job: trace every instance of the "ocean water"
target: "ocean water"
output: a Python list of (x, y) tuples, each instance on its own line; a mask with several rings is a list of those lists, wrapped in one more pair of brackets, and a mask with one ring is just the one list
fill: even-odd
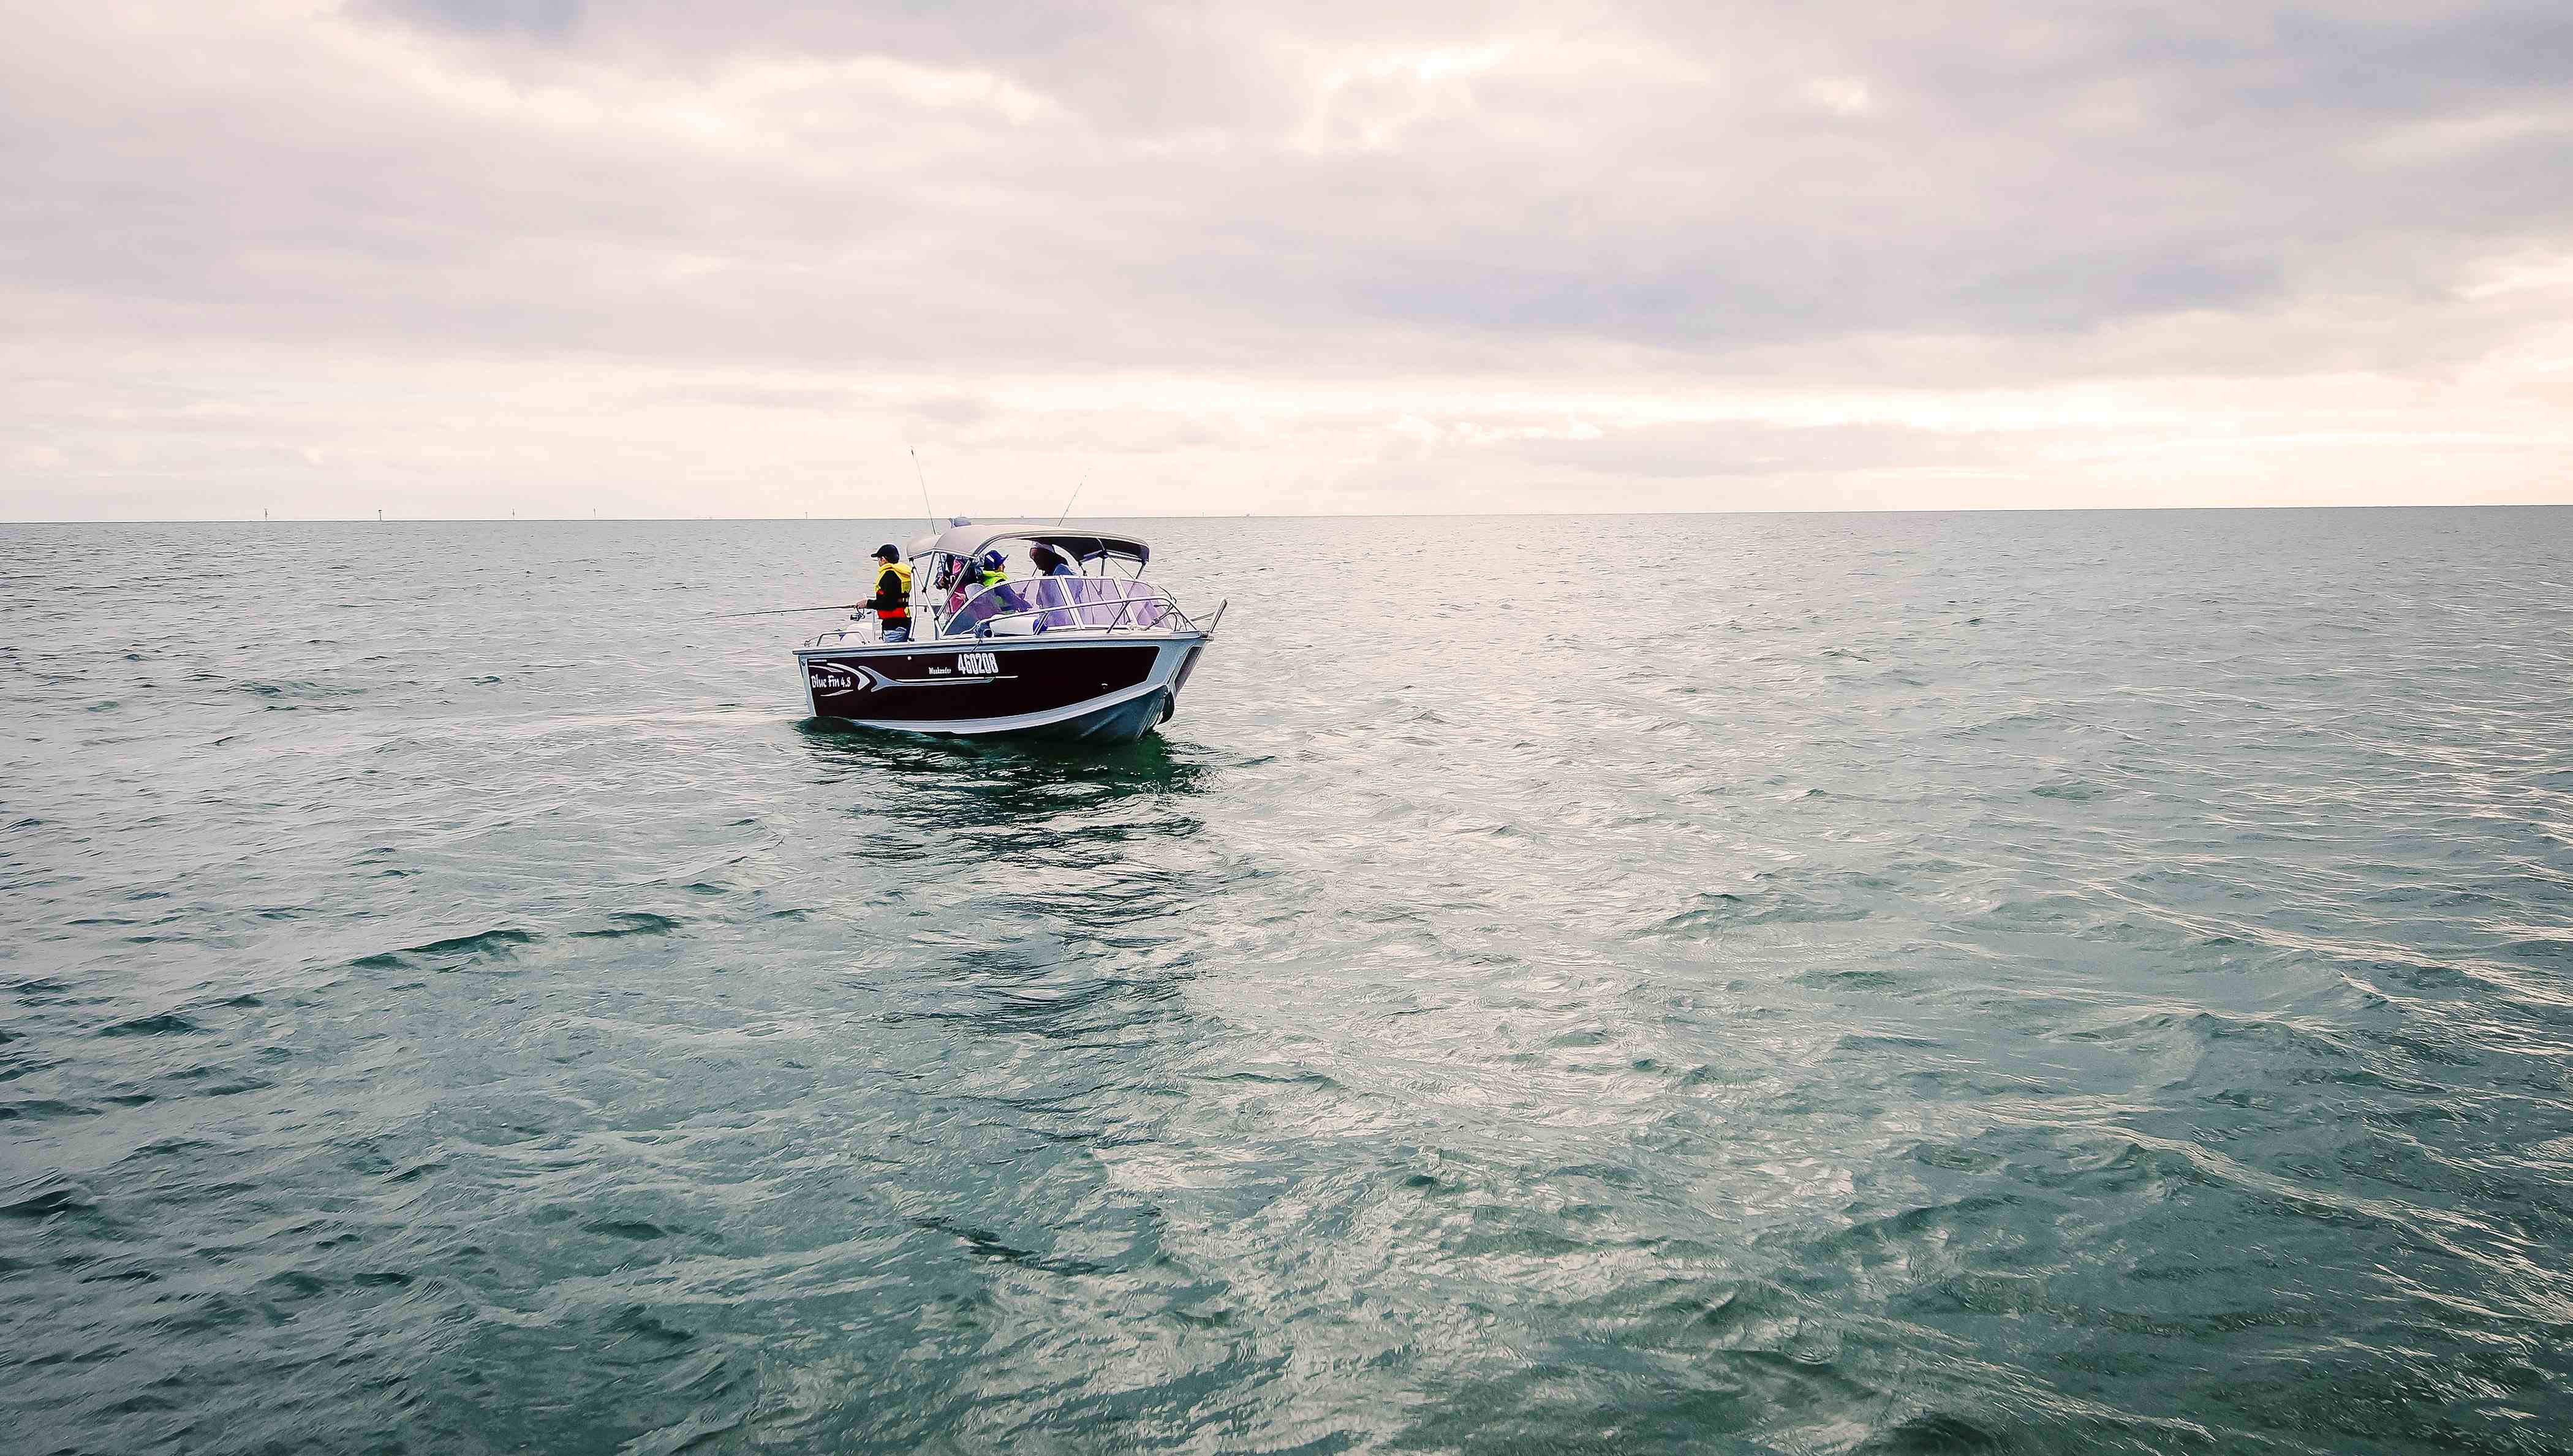
[(2573, 509), (1137, 522), (1184, 601), (1232, 609), (1163, 734), (1111, 752), (944, 746), (805, 723), (787, 649), (815, 620), (717, 615), (853, 596), (865, 551), (909, 522), (0, 526), (0, 1446), (10, 1451), (2552, 1452), (2573, 1436)]

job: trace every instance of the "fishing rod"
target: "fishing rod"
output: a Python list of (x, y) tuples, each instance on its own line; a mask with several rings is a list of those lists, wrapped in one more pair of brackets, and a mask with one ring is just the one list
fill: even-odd
[(925, 518), (930, 530), (934, 533), (939, 529), (935, 510), (925, 483), (925, 475), (918, 460), (916, 447), (908, 450), (915, 466), (916, 479), (919, 481), (924, 500)]
[(816, 611), (854, 609), (861, 604), (846, 603), (723, 614), (713, 616), (708, 620), (722, 620), (790, 614)]
[(1062, 525), (1068, 517), (1069, 512), (1085, 485), (1086, 481), (1077, 482), (1076, 487), (1058, 519), (1058, 526)]

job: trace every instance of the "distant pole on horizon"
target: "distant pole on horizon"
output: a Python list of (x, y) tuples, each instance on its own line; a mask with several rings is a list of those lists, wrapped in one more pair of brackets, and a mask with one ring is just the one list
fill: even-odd
[(384, 512), (382, 508), (378, 508), (378, 513), (379, 523), (382, 523), (384, 519)]

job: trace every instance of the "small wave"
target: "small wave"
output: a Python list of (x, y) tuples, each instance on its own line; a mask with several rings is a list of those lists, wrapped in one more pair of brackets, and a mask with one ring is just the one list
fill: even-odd
[(1791, 890), (1768, 890), (1744, 894), (1711, 891), (1697, 896), (1691, 908), (1661, 920), (1646, 935), (1653, 937), (1704, 937), (1736, 926), (1837, 923), (1865, 920), (1871, 912), (1863, 906), (1823, 901)]
[(579, 939), (618, 939), (635, 936), (669, 935), (680, 929), (686, 923), (677, 919), (646, 912), (625, 912), (612, 916), (613, 924), (606, 928), (572, 933)]
[(658, 1225), (644, 1220), (603, 1220), (581, 1224), (583, 1231), (639, 1242), (655, 1241), (664, 1237), (667, 1231)]
[(84, 1104), (56, 1098), (33, 1098), (12, 1102), (0, 1102), (0, 1121), (28, 1120), (40, 1121), (96, 1115), (99, 1109)]
[(645, 1306), (636, 1305), (628, 1307), (606, 1326), (612, 1336), (641, 1339), (658, 1345), (675, 1346), (692, 1342), (696, 1337), (692, 1332), (665, 1322)]
[(1867, 1456), (1952, 1456), (1988, 1451), (1997, 1452), (2011, 1450), (2016, 1444), (2000, 1434), (1954, 1412), (1934, 1411), (1908, 1418), (1870, 1440), (1858, 1449)]
[(58, 1216), (86, 1214), (96, 1212), (96, 1203), (84, 1186), (57, 1175), (41, 1183), (38, 1190), (0, 1204), (0, 1218), (28, 1221), (44, 1221)]
[(1054, 1273), (1079, 1276), (1105, 1272), (1107, 1266), (1091, 1260), (1048, 1255), (1015, 1246), (986, 1231), (942, 1217), (933, 1215), (909, 1219), (913, 1226), (955, 1239), (978, 1258)]
[(520, 948), (534, 944), (538, 938), (532, 933), (513, 928), (503, 927), (472, 934), (447, 938), (400, 950), (366, 956), (348, 963), (359, 969), (402, 969), (423, 962), (445, 962), (464, 964), (479, 960), (507, 960)]
[(245, 680), (235, 684), (235, 690), (259, 697), (272, 699), (323, 700), (361, 695), (365, 689), (334, 686), (301, 680), (273, 681)]
[(202, 1032), (205, 1028), (182, 1016), (167, 1013), (120, 1022), (102, 1029), (97, 1035), (108, 1038), (150, 1036), (191, 1035)]

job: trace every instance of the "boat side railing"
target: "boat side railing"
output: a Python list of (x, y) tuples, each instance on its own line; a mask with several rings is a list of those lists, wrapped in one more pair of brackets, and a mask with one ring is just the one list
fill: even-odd
[[(1059, 630), (1102, 631), (1214, 631), (1230, 603), (1222, 603), (1202, 622), (1187, 613), (1167, 591), (1137, 579), (1088, 577), (1035, 577), (1001, 583), (979, 590), (950, 615), (923, 608), (913, 613), (913, 642), (1039, 634)], [(886, 641), (875, 613), (862, 609), (853, 613), (845, 625), (821, 632), (805, 642), (806, 649), (872, 645)]]
[(1002, 582), (980, 589), (939, 625), (940, 638), (1030, 635), (1059, 630), (1102, 631), (1137, 631), (1200, 630), (1169, 592), (1140, 579), (1075, 576), (1049, 576)]
[(883, 641), (881, 624), (872, 611), (863, 609), (851, 613), (845, 625), (823, 631), (805, 641), (805, 649), (868, 645)]

